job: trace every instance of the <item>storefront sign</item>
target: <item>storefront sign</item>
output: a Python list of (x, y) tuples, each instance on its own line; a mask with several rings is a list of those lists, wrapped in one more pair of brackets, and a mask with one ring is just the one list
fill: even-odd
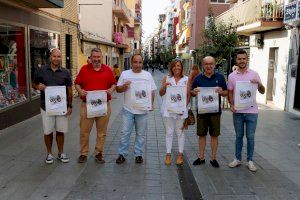
[(284, 23), (287, 23), (295, 21), (299, 19), (299, 15), (298, 11), (299, 3), (297, 2), (292, 2), (292, 3), (285, 5), (284, 12)]

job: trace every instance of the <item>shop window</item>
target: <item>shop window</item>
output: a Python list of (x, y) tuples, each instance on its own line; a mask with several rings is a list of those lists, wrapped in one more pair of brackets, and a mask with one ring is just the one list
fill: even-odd
[[(49, 32), (31, 29), (30, 30), (30, 60), (31, 68), (30, 66), (31, 76), (31, 86), (33, 83), (34, 77), (35, 75), (41, 67), (42, 66), (50, 63), (50, 53), (51, 49), (55, 48), (59, 48), (60, 42), (60, 38), (58, 34)], [(31, 93), (31, 96), (34, 97), (39, 95), (39, 91), (34, 89), (32, 86)]]
[(25, 47), (25, 28), (0, 23), (0, 111), (8, 107), (27, 100), (28, 96), (28, 91), (26, 75)]

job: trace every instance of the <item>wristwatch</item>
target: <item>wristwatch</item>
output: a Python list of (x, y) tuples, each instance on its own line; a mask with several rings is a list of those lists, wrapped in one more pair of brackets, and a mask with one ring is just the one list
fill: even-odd
[(72, 108), (72, 105), (69, 105), (66, 107), (71, 108)]

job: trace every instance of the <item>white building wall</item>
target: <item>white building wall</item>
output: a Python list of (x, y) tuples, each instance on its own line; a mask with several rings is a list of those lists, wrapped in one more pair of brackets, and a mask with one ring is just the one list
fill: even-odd
[(269, 58), (270, 48), (278, 48), (278, 60), (276, 78), (276, 88), (275, 95), (273, 98), (273, 104), (277, 107), (283, 110), (285, 109), (285, 105), (287, 84), (287, 78), (289, 43), (289, 32), (285, 30), (281, 31), (275, 31), (269, 32), (264, 34), (264, 43), (263, 48), (250, 47), (250, 60), (249, 67), (254, 70), (258, 72), (262, 81), (262, 82), (266, 89), (266, 93), (263, 95), (257, 95), (257, 102), (266, 104), (267, 100), (266, 96), (268, 87), (267, 83), (268, 79), (268, 74)]
[[(294, 109), (295, 88), (296, 86), (296, 77), (291, 77), (291, 66), (293, 65), (297, 67), (298, 67), (299, 45), (300, 40), (299, 39), (299, 32), (298, 28), (297, 28), (290, 30), (290, 47), (291, 55), (289, 63), (288, 76), (287, 101), (286, 106), (287, 104), (287, 110), (290, 112), (300, 116), (300, 111)], [(299, 71), (296, 73), (300, 73)]]
[[(78, 0), (80, 13), (79, 12), (80, 28), (83, 32), (86, 32), (94, 34), (106, 41), (112, 42), (112, 0)], [(84, 4), (103, 4), (101, 5), (82, 5)]]

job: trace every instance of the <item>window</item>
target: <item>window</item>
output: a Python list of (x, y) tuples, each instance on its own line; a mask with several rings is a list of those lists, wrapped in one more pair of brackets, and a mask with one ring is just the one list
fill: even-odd
[(225, 3), (229, 3), (228, 0), (210, 0), (211, 3), (222, 3), (220, 4)]
[[(51, 49), (55, 48), (59, 48), (60, 38), (58, 34), (49, 32), (31, 29), (30, 30), (30, 60), (31, 68), (30, 66), (31, 76), (31, 83), (33, 83), (35, 73), (44, 65), (50, 63), (50, 53)], [(39, 95), (39, 91), (32, 88), (31, 92), (31, 96), (33, 97)]]
[(27, 76), (26, 72), (25, 49), (25, 28), (6, 24), (0, 24), (0, 111), (8, 107), (18, 103), (26, 101), (28, 97)]

